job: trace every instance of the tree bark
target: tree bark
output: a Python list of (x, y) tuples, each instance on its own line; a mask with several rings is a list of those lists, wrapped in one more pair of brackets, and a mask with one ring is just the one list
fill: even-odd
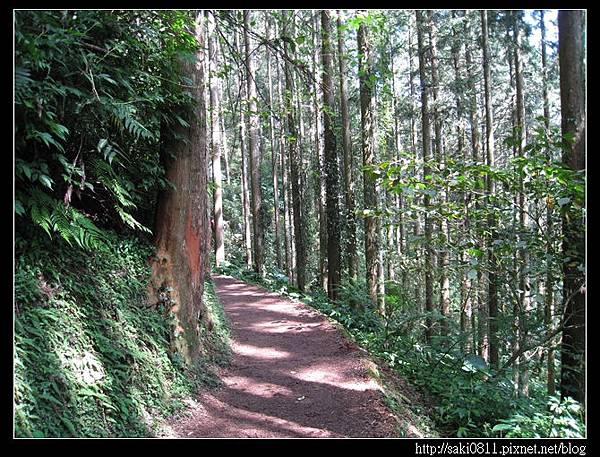
[[(492, 367), (497, 368), (499, 359), (498, 324), (498, 304), (496, 262), (493, 246), (493, 242), (496, 238), (495, 229), (496, 222), (491, 214), (488, 219), (488, 225), (491, 229), (491, 233), (487, 248), (488, 266), (488, 318), (489, 340), (489, 362)], [(486, 11), (481, 11), (482, 37), (482, 48), (484, 72), (485, 102), (486, 134), (486, 144), (487, 164), (492, 167), (495, 165), (494, 150), (494, 139), (493, 110), (491, 92), (491, 74), (488, 39), (488, 20)], [(494, 195), (495, 191), (495, 184), (493, 179), (488, 176), (486, 183), (486, 191), (488, 204), (492, 203), (490, 197)]]
[(286, 273), (291, 282), (295, 284), (295, 268), (293, 242), (293, 233), (291, 213), (289, 199), (289, 169), (285, 145), (286, 126), (284, 121), (287, 116), (285, 116), (286, 105), (284, 101), (284, 95), (282, 85), (282, 78), (280, 71), (279, 59), (277, 59), (277, 74), (278, 100), (281, 116), (279, 124), (279, 130), (280, 134), (279, 138), (280, 150), (280, 162), (284, 216), (284, 236)]
[[(454, 70), (455, 84), (455, 95), (457, 124), (456, 128), (457, 140), (457, 154), (467, 165), (471, 160), (467, 149), (465, 146), (465, 133), (464, 110), (462, 94), (464, 76), (461, 64), (461, 57), (462, 41), (459, 36), (459, 30), (452, 28), (452, 57)], [(460, 331), (463, 338), (471, 333), (472, 299), (472, 287), (470, 278), (467, 271), (462, 272), (460, 295)], [(464, 233), (470, 233), (470, 222), (468, 209), (470, 196), (466, 192), (462, 192), (462, 194), (459, 198), (463, 201), (465, 212), (463, 227)], [(471, 345), (468, 337), (461, 340), (461, 348), (464, 353), (471, 353)], [(461, 263), (465, 263), (464, 254), (460, 254), (460, 259)], [(462, 18), (466, 25), (466, 20), (464, 11), (462, 11)], [(453, 10), (452, 17), (456, 18), (456, 14)]]
[[(316, 156), (316, 161), (318, 172), (316, 175), (315, 196), (319, 228), (319, 236), (318, 240), (319, 250), (319, 284), (323, 291), (327, 292), (328, 288), (328, 238), (327, 229), (328, 227), (326, 201), (327, 197), (326, 182), (326, 169), (324, 147), (324, 143), (321, 139), (323, 135), (322, 110), (319, 105), (319, 100), (322, 91), (317, 79), (314, 80), (312, 97), (313, 101), (314, 125), (314, 141)], [(319, 73), (317, 65), (319, 50), (319, 32), (320, 26), (319, 15), (315, 13), (313, 17), (313, 35), (312, 70), (315, 75)]]
[[(429, 28), (431, 73), (432, 88), (433, 90), (433, 110), (435, 137), (435, 156), (436, 160), (440, 165), (440, 169), (443, 170), (445, 161), (445, 153), (443, 145), (443, 127), (439, 104), (439, 81), (438, 66), (436, 50), (437, 47), (434, 18), (431, 9), (428, 13)], [(450, 311), (450, 288), (448, 274), (449, 260), (448, 247), (445, 245), (439, 249), (438, 257), (440, 296), (439, 310), (442, 316), (441, 327), (441, 332), (442, 336), (448, 336), (448, 318)], [(439, 234), (444, 243), (448, 243), (448, 235), (449, 231), (446, 219), (442, 217), (439, 223)], [(440, 194), (440, 199), (443, 205), (447, 200), (446, 190), (442, 188)]]
[[(545, 291), (544, 298), (544, 320), (548, 334), (552, 334), (553, 328), (554, 300), (554, 276), (552, 272), (551, 253), (551, 244), (548, 242), (546, 273), (544, 287)], [(544, 10), (540, 10), (541, 54), (543, 97), (543, 105), (544, 124), (547, 131), (550, 127), (550, 108), (548, 92), (547, 58), (545, 24), (545, 17)], [(546, 352), (547, 382), (547, 391), (549, 396), (555, 395), (556, 391), (555, 374), (555, 360), (554, 349), (550, 343)], [(551, 205), (547, 205), (546, 216), (546, 229), (549, 234), (554, 233)], [(547, 158), (551, 160), (552, 156)]]
[(214, 190), (213, 199), (214, 203), (213, 220), (213, 229), (215, 244), (215, 266), (220, 267), (225, 259), (224, 236), (223, 207), (223, 193), (221, 163), (222, 148), (220, 120), (219, 80), (217, 76), (218, 66), (218, 49), (216, 25), (214, 17), (211, 13), (205, 12), (206, 18), (208, 25), (208, 46), (209, 76), (209, 85), (211, 144), (211, 152)]
[[(296, 275), (297, 287), (304, 292), (306, 285), (306, 231), (303, 223), (304, 217), (302, 210), (301, 191), (301, 161), (298, 144), (299, 138), (294, 117), (294, 106), (293, 102), (294, 84), (291, 63), (287, 59), (285, 63), (285, 68), (287, 125), (291, 182), (291, 187), (293, 211), (293, 219), (295, 246), (296, 264)], [(291, 36), (293, 33), (293, 27), (294, 19), (286, 12), (284, 20), (286, 25), (282, 33), (286, 36)], [(290, 56), (288, 42), (284, 41), (284, 52)], [(292, 31), (288, 27), (288, 21), (292, 22)]]
[[(477, 76), (475, 72), (471, 47), (471, 42), (476, 41), (472, 33), (471, 23), (469, 19), (469, 13), (465, 22), (465, 35), (467, 38), (465, 45), (465, 58), (467, 74), (467, 82), (469, 97), (468, 105), (469, 115), (470, 136), (471, 150), (471, 160), (474, 164), (483, 162), (478, 103), (478, 91), (475, 83)], [(477, 268), (477, 278), (471, 281), (471, 286), (474, 304), (471, 306), (478, 312), (472, 312), (471, 317), (471, 326), (474, 331), (473, 346), (481, 357), (487, 360), (489, 359), (487, 329), (487, 314), (484, 303), (481, 289), (483, 276), (480, 268)], [(480, 203), (476, 199), (475, 206), (475, 211), (480, 210)], [(483, 241), (478, 238), (478, 247), (483, 250)], [(476, 225), (478, 219), (475, 219), (473, 225)]]
[(172, 150), (173, 159), (167, 159), (166, 176), (175, 189), (165, 189), (159, 196), (155, 231), (156, 255), (151, 262), (152, 274), (148, 291), (150, 304), (164, 303), (174, 317), (170, 335), (171, 351), (179, 354), (188, 366), (192, 366), (200, 355), (199, 324), (204, 315), (202, 296), (204, 284), (206, 260), (210, 247), (210, 230), (208, 216), (207, 172), (208, 168), (205, 90), (204, 20), (202, 12), (198, 11), (195, 15), (195, 36), (199, 46), (194, 63), (181, 61), (182, 70), (192, 81), (195, 105), (190, 117), (188, 127), (177, 126), (177, 133), (187, 138), (188, 142), (174, 141), (166, 146)]
[[(244, 233), (245, 258), (247, 267), (251, 268), (253, 264), (252, 238), (250, 216), (250, 205), (248, 167), (248, 155), (246, 137), (246, 107), (245, 107), (247, 99), (246, 94), (246, 86), (240, 74), (239, 82), (240, 88), (240, 100), (239, 111), (240, 121), (239, 125), (241, 166), (242, 170), (241, 177), (241, 194), (243, 214)], [(237, 33), (235, 34), (235, 47), (239, 52), (243, 56), (243, 49)]]
[[(431, 158), (431, 151), (432, 147), (431, 136), (431, 127), (429, 102), (431, 95), (431, 84), (427, 75), (426, 60), (426, 45), (424, 41), (425, 27), (425, 21), (421, 10), (416, 10), (417, 35), (419, 62), (419, 72), (421, 83), (421, 100), (422, 134), (423, 159), (424, 163), (423, 170), (423, 180), (430, 174), (430, 168), (428, 162)], [(425, 243), (425, 310), (427, 314), (425, 330), (425, 338), (427, 343), (430, 343), (433, 335), (433, 321), (431, 315), (434, 311), (433, 296), (433, 260), (432, 237), (432, 224), (431, 217), (426, 213), (424, 217)], [(430, 196), (427, 194), (423, 196), (423, 205), (427, 212), (430, 206)]]
[(340, 267), (340, 240), (339, 197), (340, 193), (338, 163), (335, 134), (333, 128), (334, 97), (332, 77), (333, 73), (331, 12), (327, 10), (321, 10), (321, 17), (322, 71), (323, 93), (324, 130), (324, 143), (326, 194), (327, 224), (328, 295), (331, 300), (337, 300), (341, 276)]
[[(524, 234), (528, 227), (527, 208), (527, 202), (524, 190), (523, 178), (520, 178), (519, 185), (518, 205), (519, 209), (519, 239), (521, 247), (518, 251), (519, 263), (518, 267), (519, 287), (519, 307), (517, 316), (518, 322), (518, 346), (524, 348), (527, 344), (527, 315), (531, 311), (530, 302), (530, 281), (526, 272), (529, 264), (528, 250), (525, 246)], [(516, 132), (518, 136), (517, 153), (519, 157), (524, 157), (525, 137), (525, 116), (523, 71), (521, 59), (521, 42), (519, 26), (519, 13), (513, 11), (513, 28), (514, 46), (513, 51), (516, 88)], [(518, 394), (524, 396), (529, 396), (528, 372), (525, 353), (519, 358), (518, 379)]]
[(262, 203), (261, 186), (260, 165), (261, 159), (258, 141), (259, 141), (259, 123), (258, 119), (255, 63), (253, 58), (250, 39), (248, 31), (250, 27), (251, 12), (248, 10), (243, 10), (244, 22), (244, 32), (245, 62), (247, 77), (247, 90), (249, 129), (249, 136), (248, 141), (250, 173), (251, 200), (252, 214), (254, 262), (254, 269), (260, 276), (264, 276), (265, 269), (264, 246), (264, 235), (262, 219)]
[[(275, 245), (276, 263), (278, 268), (282, 267), (281, 243), (280, 239), (281, 235), (279, 211), (279, 199), (278, 176), (278, 154), (275, 146), (274, 123), (273, 114), (269, 114), (269, 133), (271, 149), (272, 165), (272, 180), (273, 192), (274, 212)], [(268, 93), (267, 103), (272, 109), (273, 105), (273, 88), (270, 52), (269, 48), (266, 48), (267, 77)], [(270, 38), (270, 19), (267, 14), (265, 18), (265, 25), (266, 29), (265, 34), (268, 41)]]
[[(374, 125), (375, 119), (373, 68), (369, 34), (365, 24), (361, 22), (358, 31), (359, 64), (361, 120), (363, 167), (369, 167), (375, 165), (375, 150)], [(364, 218), (365, 244), (366, 276), (368, 292), (373, 305), (378, 304), (378, 229), (377, 218), (373, 215), (378, 206), (375, 181), (371, 174), (363, 171), (365, 216)]]
[(355, 203), (355, 187), (353, 173), (353, 159), (351, 145), (351, 139), (350, 122), (348, 106), (348, 99), (346, 85), (346, 69), (345, 54), (343, 40), (344, 39), (341, 20), (341, 12), (338, 11), (337, 25), (338, 31), (338, 54), (340, 98), (342, 126), (342, 138), (344, 165), (344, 174), (345, 190), (347, 239), (346, 252), (348, 267), (348, 273), (351, 284), (357, 281), (358, 267), (357, 242), (356, 228)]
[[(565, 260), (563, 266), (563, 299), (565, 328), (563, 334), (561, 350), (561, 397), (571, 397), (583, 403), (586, 395), (585, 374), (585, 360), (586, 356), (585, 339), (585, 274), (585, 222), (577, 212), (578, 207), (570, 207), (563, 217), (562, 223), (563, 233), (563, 242), (562, 249)], [(584, 31), (584, 12), (579, 10), (560, 10), (558, 14), (561, 111), (561, 124), (562, 134), (568, 138), (565, 142), (562, 160), (564, 165), (574, 171), (584, 171), (586, 158), (585, 124), (586, 120), (585, 104)]]

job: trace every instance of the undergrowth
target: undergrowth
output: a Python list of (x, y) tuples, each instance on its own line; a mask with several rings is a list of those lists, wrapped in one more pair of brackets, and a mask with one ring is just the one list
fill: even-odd
[(584, 437), (585, 429), (581, 405), (570, 398), (547, 397), (543, 385), (530, 382), (530, 398), (515, 397), (511, 371), (504, 376), (495, 376), (481, 358), (473, 354), (463, 354), (456, 343), (440, 339), (429, 346), (423, 343), (416, 332), (410, 330), (421, 316), (416, 316), (414, 310), (400, 293), (385, 297), (390, 306), (388, 316), (384, 319), (373, 307), (349, 305), (365, 303), (369, 296), (358, 285), (342, 287), (339, 301), (333, 304), (322, 291), (301, 293), (279, 272), (273, 271), (262, 277), (242, 266), (231, 264), (221, 270), (245, 281), (260, 285), (286, 296), (300, 300), (317, 309), (340, 324), (357, 343), (397, 372), (427, 397), (432, 404), (428, 412), (442, 435), (458, 437), (552, 437), (571, 438)]
[(210, 372), (211, 364), (225, 362), (228, 357), (228, 328), (211, 284), (207, 280), (204, 301), (212, 324), (212, 331), (202, 328), (205, 357), (192, 369), (186, 369), (178, 357), (169, 352), (169, 321), (161, 312), (145, 305), (145, 297), (150, 271), (147, 261), (152, 252), (152, 246), (143, 241), (121, 238), (109, 233), (105, 249), (94, 252), (84, 252), (59, 239), (52, 242), (40, 239), (16, 242), (15, 285), (14, 394), (14, 432), (17, 437), (133, 437), (157, 436), (165, 418), (183, 406), (183, 400), (191, 396), (200, 385), (217, 382)]

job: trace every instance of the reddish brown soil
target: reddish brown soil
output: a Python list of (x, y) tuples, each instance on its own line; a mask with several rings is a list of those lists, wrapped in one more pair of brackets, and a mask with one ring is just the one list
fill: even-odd
[(321, 315), (306, 305), (294, 302), (256, 286), (247, 284), (226, 276), (215, 276), (215, 281), (218, 294), (231, 323), (233, 356), (232, 363), (220, 372), (223, 386), (200, 393), (197, 404), (188, 416), (177, 419), (172, 427), (177, 436), (185, 437), (392, 437), (395, 419), (383, 404), (381, 390), (367, 372), (367, 360), (362, 352), (345, 338)]

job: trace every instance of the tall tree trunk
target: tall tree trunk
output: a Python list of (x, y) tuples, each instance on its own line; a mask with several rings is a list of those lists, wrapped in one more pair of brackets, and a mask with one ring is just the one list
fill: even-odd
[[(289, 149), (290, 171), (292, 184), (291, 188), (293, 211), (293, 220), (295, 244), (296, 266), (296, 279), (298, 288), (302, 291), (306, 288), (306, 255), (307, 247), (305, 242), (306, 234), (302, 209), (301, 192), (301, 159), (298, 145), (299, 135), (297, 131), (294, 116), (294, 106), (293, 101), (294, 87), (294, 83), (291, 64), (286, 59), (285, 66), (286, 96), (287, 128), (289, 143)], [(293, 36), (293, 32), (294, 18), (286, 11), (284, 20), (285, 27), (282, 33), (286, 36)], [(284, 41), (284, 50), (285, 54), (290, 55), (288, 42)], [(291, 31), (288, 25), (288, 21), (291, 21)]]
[[(545, 288), (544, 301), (545, 306), (544, 313), (544, 320), (547, 333), (551, 335), (554, 330), (553, 322), (554, 306), (554, 276), (552, 272), (552, 263), (550, 260), (552, 256), (552, 250), (551, 243), (548, 243), (546, 254), (547, 261), (544, 288)], [(550, 110), (548, 90), (547, 58), (545, 24), (545, 17), (544, 10), (540, 10), (541, 53), (543, 97), (543, 105), (544, 124), (547, 131), (550, 127)], [(546, 353), (547, 379), (547, 391), (549, 396), (555, 395), (556, 391), (555, 378), (555, 358), (553, 345), (554, 341), (550, 339)], [(548, 234), (553, 234), (554, 230), (552, 218), (552, 210), (551, 205), (547, 205), (546, 216), (546, 229)], [(547, 158), (551, 160), (552, 156)]]
[[(435, 157), (440, 166), (443, 171), (445, 160), (445, 154), (443, 146), (443, 127), (439, 104), (439, 79), (437, 58), (436, 51), (437, 45), (436, 40), (435, 25), (433, 17), (433, 12), (429, 9), (428, 14), (429, 28), (428, 26), (430, 43), (429, 47), (431, 66), (431, 77), (433, 93), (433, 110), (435, 137)], [(448, 320), (450, 309), (450, 288), (448, 275), (449, 259), (448, 248), (445, 244), (439, 249), (438, 259), (440, 294), (440, 312), (442, 316), (441, 329), (441, 334), (446, 337), (448, 333)], [(447, 220), (442, 217), (439, 223), (439, 231), (440, 239), (444, 241), (444, 244), (448, 243), (448, 227)], [(447, 200), (446, 190), (442, 188), (440, 195), (440, 199), (443, 205)]]
[[(403, 266), (404, 247), (403, 246), (403, 233), (404, 229), (403, 216), (403, 203), (401, 194), (394, 194), (390, 192), (386, 192), (389, 199), (391, 197), (398, 219), (396, 224), (390, 223), (388, 227), (388, 247), (395, 245), (398, 265), (402, 267), (402, 288), (406, 287), (406, 275)], [(399, 125), (399, 115), (397, 107), (396, 75), (394, 62), (395, 58), (395, 50), (390, 37), (389, 47), (390, 63), (390, 72), (392, 92), (392, 111), (394, 120), (393, 133), (393, 149), (396, 153), (391, 155), (390, 159), (400, 162), (401, 156), (401, 137)], [(388, 278), (395, 281), (395, 272), (393, 260), (390, 249), (388, 255)]]
[(345, 199), (346, 205), (346, 222), (347, 232), (346, 237), (347, 241), (346, 248), (346, 253), (348, 265), (348, 275), (351, 283), (355, 283), (357, 279), (358, 269), (357, 238), (356, 230), (355, 201), (355, 187), (353, 173), (353, 159), (351, 145), (351, 139), (350, 122), (348, 106), (348, 99), (346, 85), (346, 69), (345, 54), (343, 42), (344, 37), (342, 28), (341, 17), (341, 12), (338, 11), (337, 23), (338, 35), (338, 52), (340, 99), (342, 124), (342, 138), (344, 165)]
[[(239, 82), (240, 101), (239, 108), (240, 121), (239, 125), (241, 169), (242, 167), (241, 178), (241, 196), (243, 213), (244, 235), (245, 259), (247, 267), (251, 268), (253, 264), (251, 223), (250, 214), (250, 205), (248, 167), (248, 155), (246, 137), (246, 112), (247, 108), (246, 103), (247, 99), (246, 94), (246, 85), (243, 80), (242, 76), (240, 73)], [(237, 33), (235, 35), (235, 49), (243, 56), (243, 48), (241, 42)]]
[(260, 164), (261, 160), (259, 146), (259, 123), (258, 119), (255, 64), (252, 54), (251, 44), (249, 34), (251, 12), (248, 10), (243, 10), (244, 24), (245, 63), (247, 76), (247, 90), (249, 129), (249, 154), (251, 198), (252, 214), (254, 262), (254, 269), (260, 276), (264, 275), (265, 268), (264, 247), (264, 238), (262, 216)]
[(213, 223), (213, 228), (215, 244), (215, 266), (220, 267), (225, 259), (224, 236), (223, 209), (223, 193), (221, 163), (222, 147), (220, 121), (219, 117), (220, 111), (218, 68), (218, 49), (216, 25), (213, 14), (206, 11), (205, 13), (208, 26), (208, 49), (209, 75), (211, 146), (212, 167), (214, 190), (213, 198), (214, 202)]
[[(375, 162), (375, 143), (374, 132), (375, 126), (374, 85), (372, 80), (373, 70), (369, 33), (364, 22), (360, 23), (357, 37), (359, 52), (360, 97), (363, 167), (373, 166)], [(373, 214), (377, 209), (377, 198), (375, 180), (366, 170), (363, 174), (365, 215), (364, 219), (366, 272), (368, 292), (374, 306), (378, 303), (378, 226), (377, 219)]]
[[(521, 246), (519, 250), (519, 265), (518, 269), (519, 281), (519, 310), (518, 317), (519, 333), (518, 338), (520, 347), (527, 347), (527, 315), (531, 311), (530, 302), (530, 281), (527, 273), (529, 262), (528, 250), (525, 246), (526, 241), (523, 235), (526, 231), (528, 226), (527, 209), (527, 202), (524, 190), (523, 178), (520, 178), (519, 185), (518, 205), (519, 209), (519, 239)], [(519, 13), (513, 11), (514, 65), (516, 88), (516, 128), (518, 137), (517, 152), (519, 157), (524, 157), (525, 137), (525, 115), (523, 71), (520, 52), (521, 43), (519, 25)], [(529, 392), (528, 371), (525, 358), (525, 352), (520, 357), (518, 375), (518, 395), (528, 396)]]
[(284, 210), (284, 237), (286, 268), (286, 273), (291, 282), (295, 284), (295, 266), (293, 248), (293, 233), (292, 222), (289, 199), (289, 178), (288, 174), (289, 166), (286, 157), (285, 137), (286, 129), (285, 120), (287, 116), (285, 114), (286, 107), (282, 85), (282, 78), (280, 71), (279, 59), (277, 59), (277, 75), (278, 97), (278, 102), (280, 109), (279, 136), (281, 180), (282, 184), (282, 194)]
[[(455, 80), (455, 91), (457, 123), (456, 129), (457, 139), (457, 154), (467, 165), (471, 160), (467, 149), (465, 146), (465, 129), (463, 100), (461, 90), (463, 86), (463, 75), (461, 63), (461, 51), (462, 45), (459, 30), (453, 27), (452, 32), (452, 56)], [(471, 279), (467, 271), (462, 273), (461, 284), (460, 328), (461, 332), (461, 348), (464, 353), (471, 353), (471, 348), (470, 340), (468, 336), (472, 330), (470, 329), (472, 310), (472, 290)], [(470, 224), (468, 208), (469, 202), (469, 195), (464, 191), (459, 198), (464, 202), (465, 214), (462, 228), (466, 234), (470, 234)], [(461, 253), (460, 259), (461, 263), (465, 262), (464, 254)], [(464, 10), (461, 15), (466, 25), (466, 20)], [(456, 18), (457, 14), (453, 11), (451, 17)]]
[[(410, 102), (411, 115), (410, 116), (410, 132), (411, 150), (414, 155), (415, 161), (419, 164), (419, 151), (417, 143), (417, 136), (416, 107), (415, 100), (416, 92), (414, 79), (413, 52), (412, 15), (408, 15), (407, 37), (408, 45), (408, 58)], [(421, 215), (418, 213), (415, 218), (412, 229), (414, 238), (420, 236), (421, 232)], [(420, 296), (422, 288), (415, 284), (413, 291), (413, 298), (414, 302), (420, 305), (422, 301)], [(413, 254), (419, 258), (424, 257), (420, 255), (421, 249), (416, 247)], [(419, 203), (419, 196), (415, 196), (415, 204)], [(410, 243), (405, 246), (410, 250)]]
[[(272, 174), (274, 209), (275, 248), (276, 258), (276, 263), (278, 268), (282, 267), (281, 243), (280, 238), (281, 229), (280, 228), (279, 205), (278, 170), (278, 157), (275, 145), (274, 124), (273, 114), (269, 114), (269, 133), (271, 149), (272, 165)], [(268, 95), (267, 103), (272, 111), (273, 108), (273, 84), (272, 80), (270, 52), (268, 46), (265, 51), (266, 52)], [(267, 14), (265, 18), (265, 34), (268, 41), (270, 38), (270, 19)]]
[[(431, 172), (428, 162), (431, 158), (431, 151), (432, 147), (431, 136), (431, 123), (430, 118), (431, 114), (429, 104), (431, 93), (431, 84), (427, 75), (426, 58), (426, 45), (424, 41), (425, 30), (425, 21), (422, 10), (416, 10), (417, 35), (419, 62), (419, 72), (421, 83), (421, 99), (422, 133), (423, 161), (424, 161), (423, 172), (424, 180)], [(433, 323), (431, 315), (434, 311), (433, 296), (433, 260), (432, 237), (432, 224), (431, 217), (426, 213), (424, 217), (425, 235), (425, 310), (428, 314), (426, 319), (425, 336), (427, 343), (430, 343), (433, 335)], [(430, 197), (427, 193), (423, 198), (423, 205), (427, 211), (430, 206)]]
[(328, 241), (327, 226), (328, 228), (326, 201), (327, 197), (326, 184), (326, 169), (324, 147), (324, 143), (321, 138), (323, 137), (322, 109), (320, 109), (319, 100), (322, 91), (320, 86), (317, 82), (316, 76), (318, 72), (317, 66), (319, 50), (319, 33), (320, 25), (319, 16), (314, 10), (310, 10), (313, 15), (313, 26), (312, 39), (313, 43), (312, 62), (312, 72), (315, 76), (312, 98), (313, 99), (314, 129), (314, 141), (316, 156), (316, 162), (318, 170), (315, 183), (315, 196), (319, 228), (319, 236), (318, 240), (319, 250), (319, 284), (325, 293), (328, 289)]
[(199, 46), (194, 64), (186, 61), (181, 62), (183, 73), (192, 80), (192, 91), (196, 102), (187, 127), (179, 126), (176, 133), (187, 138), (188, 142), (174, 141), (167, 146), (171, 151), (174, 159), (167, 159), (166, 176), (175, 188), (163, 190), (159, 197), (155, 233), (156, 255), (153, 260), (151, 282), (148, 290), (150, 303), (158, 303), (160, 295), (168, 291), (170, 310), (174, 317), (170, 337), (171, 350), (179, 354), (188, 365), (192, 366), (201, 353), (199, 334), (199, 323), (205, 313), (202, 301), (206, 261), (210, 247), (210, 230), (208, 217), (207, 172), (208, 167), (206, 113), (204, 89), (205, 84), (204, 51), (204, 18), (202, 12), (196, 12), (195, 36)]
[[(507, 13), (506, 20), (506, 40), (508, 47), (506, 54), (509, 68), (510, 96), (510, 111), (511, 131), (513, 136), (517, 135), (517, 87), (514, 66), (515, 62), (514, 57), (514, 42), (511, 44), (511, 35), (513, 16), (513, 11)], [(520, 318), (521, 312), (521, 298), (519, 294), (513, 302), (512, 333), (511, 350), (512, 354), (520, 354), (521, 336)], [(512, 226), (512, 230), (518, 237), (520, 232), (519, 221), (519, 200), (520, 192), (516, 192), (513, 197)], [(514, 362), (513, 367), (513, 376), (514, 394), (519, 397), (521, 379), (520, 377), (522, 357), (517, 357)], [(513, 256), (512, 262), (513, 270), (517, 284), (520, 280), (519, 266), (521, 259), (521, 250), (517, 249), (517, 255)], [(513, 142), (512, 147), (512, 156), (515, 160), (519, 155), (519, 148), (517, 142)]]
[(340, 269), (340, 240), (339, 197), (340, 192), (338, 162), (335, 134), (333, 130), (334, 98), (332, 75), (333, 75), (331, 14), (329, 10), (322, 10), (321, 15), (322, 72), (323, 94), (324, 129), (324, 145), (326, 192), (327, 226), (328, 295), (331, 300), (337, 300), (341, 274)]
[[(472, 153), (471, 160), (475, 164), (483, 161), (479, 121), (478, 100), (478, 92), (475, 82), (476, 76), (472, 59), (471, 42), (476, 41), (472, 36), (472, 31), (467, 12), (467, 19), (465, 22), (465, 35), (467, 38), (465, 45), (465, 58), (467, 73), (467, 79), (468, 93), (470, 94), (468, 106), (469, 114), (471, 153)], [(472, 280), (471, 287), (473, 292), (474, 308), (479, 312), (471, 314), (471, 326), (474, 332), (474, 337), (473, 346), (477, 348), (478, 354), (486, 360), (488, 360), (488, 342), (486, 325), (482, 325), (487, 322), (485, 307), (482, 299), (481, 288), (481, 282), (482, 274), (479, 267), (476, 279)], [(475, 209), (479, 210), (480, 206), (478, 200), (475, 203)], [(476, 313), (478, 317), (476, 329), (475, 323)], [(479, 241), (480, 248), (484, 243)]]
[[(488, 225), (492, 232), (487, 246), (488, 268), (488, 296), (489, 362), (492, 367), (497, 368), (499, 359), (498, 324), (498, 299), (497, 286), (496, 259), (493, 247), (493, 242), (496, 238), (495, 228), (496, 222), (491, 214), (488, 218)], [(492, 167), (495, 165), (494, 153), (493, 110), (491, 92), (491, 74), (488, 39), (488, 24), (487, 11), (481, 11), (482, 35), (482, 48), (484, 72), (485, 102), (486, 134), (486, 144), (487, 164)], [(486, 192), (489, 206), (491, 206), (491, 198), (495, 192), (495, 184), (493, 179), (488, 176), (486, 183)]]
[[(564, 325), (561, 353), (561, 394), (563, 398), (569, 396), (583, 403), (585, 399), (586, 388), (585, 383), (585, 321), (586, 317), (585, 302), (585, 276), (583, 272), (585, 267), (585, 222), (575, 208), (571, 207), (563, 217), (562, 223), (563, 233), (563, 256), (570, 259), (563, 264), (563, 291)], [(585, 171), (586, 153), (585, 129), (586, 117), (585, 106), (584, 29), (584, 12), (579, 10), (560, 10), (558, 14), (561, 111), (562, 122), (561, 127), (563, 136), (569, 137), (563, 150), (563, 165), (576, 171)]]

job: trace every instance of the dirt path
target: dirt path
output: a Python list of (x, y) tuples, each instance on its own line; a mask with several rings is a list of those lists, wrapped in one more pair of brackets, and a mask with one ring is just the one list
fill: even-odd
[(191, 414), (178, 420), (172, 427), (177, 436), (185, 437), (392, 437), (395, 420), (383, 404), (379, 387), (368, 375), (366, 360), (362, 352), (344, 338), (326, 319), (306, 305), (295, 303), (263, 289), (226, 276), (215, 276), (214, 280), (219, 297), (231, 322), (233, 358), (231, 365), (219, 372), (224, 386), (203, 392)]

